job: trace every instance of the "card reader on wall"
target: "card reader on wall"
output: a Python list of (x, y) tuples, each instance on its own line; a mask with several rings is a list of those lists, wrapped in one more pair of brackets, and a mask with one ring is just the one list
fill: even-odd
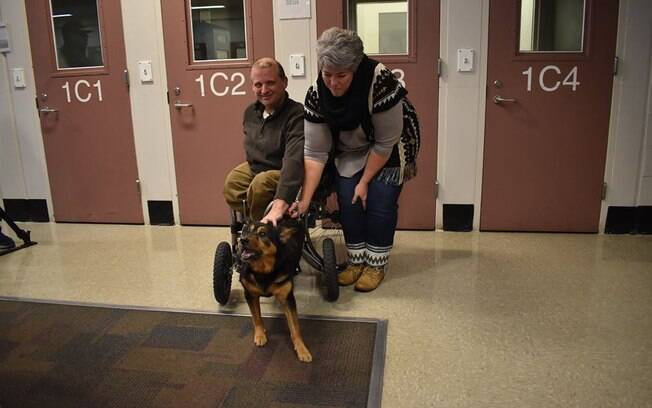
[(290, 75), (294, 77), (301, 76), (305, 76), (305, 58), (303, 54), (291, 54), (290, 57)]
[(457, 72), (469, 72), (473, 71), (474, 49), (457, 49)]
[(147, 61), (139, 61), (138, 63), (139, 75), (141, 82), (145, 83), (148, 82), (153, 82), (152, 64), (149, 60)]

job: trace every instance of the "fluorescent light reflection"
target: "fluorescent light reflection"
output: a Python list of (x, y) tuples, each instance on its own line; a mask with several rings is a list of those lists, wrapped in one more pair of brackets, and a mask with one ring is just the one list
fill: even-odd
[(222, 9), (226, 7), (223, 5), (214, 5), (212, 6), (192, 6), (191, 8), (192, 10), (207, 9)]

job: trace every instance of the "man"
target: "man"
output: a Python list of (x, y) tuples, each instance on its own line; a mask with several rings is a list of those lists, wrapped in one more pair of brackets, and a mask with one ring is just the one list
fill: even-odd
[[(223, 194), (230, 207), (239, 211), (243, 210), (242, 202), (246, 199), (248, 212), (252, 219), (276, 224), (294, 201), (302, 183), (304, 138), (303, 129), (303, 106), (290, 98), (286, 91), (288, 81), (280, 63), (272, 58), (262, 58), (253, 64), (250, 76), (253, 91), (258, 99), (245, 110), (243, 122), (245, 136), (244, 145), (247, 160), (231, 170), (225, 181)], [(268, 215), (263, 214), (270, 201), (272, 205)]]

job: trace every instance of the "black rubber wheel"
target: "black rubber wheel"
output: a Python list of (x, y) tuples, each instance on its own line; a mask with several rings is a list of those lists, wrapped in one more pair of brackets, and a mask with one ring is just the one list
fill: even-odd
[(335, 248), (333, 240), (327, 237), (323, 242), (323, 250), (322, 279), (322, 284), (325, 301), (333, 302), (337, 300), (339, 296), (339, 286), (337, 280), (337, 276), (338, 270), (337, 266)]
[(214, 261), (213, 274), (213, 288), (215, 298), (219, 304), (226, 305), (228, 302), (231, 289), (232, 279), (232, 270), (233, 258), (230, 244), (227, 242), (220, 242), (216, 249)]

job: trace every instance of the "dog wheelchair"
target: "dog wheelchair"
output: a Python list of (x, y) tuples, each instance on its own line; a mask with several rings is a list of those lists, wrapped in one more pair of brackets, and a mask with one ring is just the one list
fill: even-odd
[[(333, 302), (339, 298), (339, 286), (337, 282), (337, 274), (346, 267), (346, 262), (338, 263), (338, 259), (346, 260), (346, 250), (335, 194), (316, 193), (306, 213), (301, 217), (305, 227), (305, 239), (301, 257), (313, 268), (318, 272), (318, 283), (323, 297), (326, 301)], [(239, 241), (244, 223), (244, 214), (231, 209), (231, 242), (222, 241), (218, 245), (214, 256), (213, 273), (213, 287), (215, 299), (219, 304), (224, 305), (228, 303), (231, 289), (233, 273), (240, 271), (240, 246)]]

